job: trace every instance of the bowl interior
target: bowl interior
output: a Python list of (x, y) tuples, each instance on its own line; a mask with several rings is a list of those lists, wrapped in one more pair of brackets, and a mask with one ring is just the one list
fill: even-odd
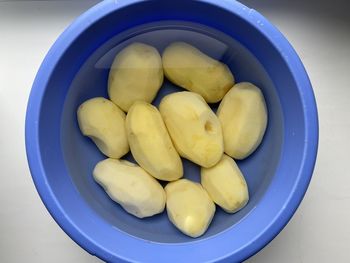
[[(139, 219), (127, 213), (117, 204), (110, 199), (101, 187), (94, 182), (92, 176), (92, 171), (97, 162), (105, 158), (98, 150), (92, 141), (82, 135), (77, 124), (76, 111), (79, 105), (86, 100), (98, 96), (107, 97), (107, 84), (109, 69), (115, 55), (125, 46), (134, 42), (143, 42), (156, 47), (161, 53), (166, 46), (175, 41), (185, 41), (194, 45), (206, 53), (226, 63), (234, 74), (237, 82), (244, 81), (250, 81), (262, 88), (269, 111), (269, 122), (265, 137), (262, 144), (255, 153), (243, 161), (238, 162), (247, 180), (251, 199), (248, 205), (242, 210), (235, 214), (228, 214), (218, 208), (213, 221), (208, 231), (200, 238), (204, 238), (218, 233), (233, 225), (246, 215), (254, 208), (264, 192), (276, 170), (281, 151), (282, 137), (282, 119), (281, 108), (274, 85), (263, 67), (251, 53), (235, 40), (220, 32), (202, 25), (185, 22), (171, 21), (162, 22), (147, 24), (129, 30), (114, 37), (99, 47), (85, 62), (75, 77), (68, 91), (64, 105), (61, 126), (61, 136), (62, 150), (65, 162), (69, 175), (72, 179), (76, 188), (92, 209), (113, 226), (132, 235), (145, 239), (160, 242), (184, 242), (193, 240), (180, 233), (169, 221), (165, 212), (159, 215), (145, 219)], [(185, 177), (195, 181), (200, 181), (200, 170), (198, 166), (189, 161), (184, 160)], [(172, 92), (181, 91), (181, 88), (177, 87), (168, 81), (165, 81), (153, 104), (158, 105), (163, 96)], [(132, 157), (130, 153), (126, 158), (131, 161)], [(216, 111), (217, 105), (210, 105)]]
[[(264, 230), (280, 211), (294, 189), (302, 162), (305, 145), (305, 119), (302, 102), (297, 85), (284, 56), (273, 43), (250, 22), (242, 18), (238, 11), (235, 14), (224, 9), (197, 1), (186, 1), (186, 8), (159, 1), (156, 6), (149, 0), (125, 8), (113, 9), (75, 37), (67, 49), (63, 50), (57, 63), (51, 71), (40, 105), (40, 116), (38, 124), (40, 157), (45, 175), (45, 181), (60, 208), (77, 231), (81, 231), (89, 239), (110, 251), (117, 250), (113, 245), (114, 237), (123, 233), (135, 238), (159, 243), (186, 243), (210, 238), (229, 229), (240, 231), (232, 245), (238, 247), (260, 233), (264, 224)], [(265, 136), (259, 148), (248, 158), (238, 163), (248, 183), (250, 195), (250, 200), (247, 206), (236, 214), (228, 214), (217, 208), (216, 214), (207, 232), (201, 237), (195, 240), (180, 233), (169, 221), (165, 212), (159, 215), (145, 219), (138, 219), (128, 214), (117, 204), (110, 200), (103, 190), (93, 181), (92, 171), (96, 163), (105, 158), (88, 138), (82, 136), (77, 126), (76, 111), (81, 103), (90, 98), (97, 96), (107, 97), (107, 82), (109, 67), (116, 53), (128, 43), (139, 41), (153, 45), (161, 52), (168, 43), (181, 40), (191, 43), (206, 53), (228, 64), (237, 81), (250, 81), (262, 89), (267, 104), (269, 121)], [(185, 177), (199, 182), (199, 167), (184, 159)], [(265, 211), (251, 228), (240, 229), (240, 223), (259, 210), (258, 206)], [(157, 105), (165, 94), (181, 90), (166, 80), (153, 103)], [(140, 15), (131, 17), (132, 12)], [(211, 105), (214, 111), (218, 105)], [(261, 21), (258, 26), (265, 26)], [(244, 230), (246, 235), (240, 236)], [(133, 158), (128, 154), (127, 159)]]

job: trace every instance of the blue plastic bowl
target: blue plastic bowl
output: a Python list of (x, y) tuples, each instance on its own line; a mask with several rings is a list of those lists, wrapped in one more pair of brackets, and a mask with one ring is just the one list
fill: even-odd
[[(32, 176), (38, 191), (48, 210), (56, 221), (69, 236), (90, 253), (107, 261), (118, 262), (228, 262), (242, 261), (257, 252), (276, 236), (287, 223), (301, 202), (311, 178), (317, 151), (318, 127), (316, 105), (311, 85), (301, 62), (292, 47), (279, 31), (257, 12), (233, 1), (202, 0), (198, 1), (156, 1), (116, 0), (102, 2), (78, 18), (58, 39), (47, 55), (35, 79), (28, 104), (26, 122), (26, 149)], [(203, 237), (194, 240), (182, 234), (168, 221), (166, 213), (143, 220), (138, 219), (124, 212), (119, 205), (110, 200), (100, 187), (93, 181), (91, 172), (95, 164), (103, 158), (91, 141), (80, 134), (76, 119), (76, 109), (81, 102), (95, 96), (106, 96), (106, 87), (109, 65), (118, 48), (146, 32), (156, 32), (157, 28), (166, 29), (183, 28), (188, 31), (204, 33), (224, 43), (225, 53), (221, 59), (228, 63), (238, 81), (250, 81), (261, 87), (267, 102), (269, 117), (268, 127), (262, 144), (252, 156), (238, 163), (246, 177), (249, 186), (250, 200), (247, 206), (236, 214), (227, 214), (219, 208), (210, 227)], [(167, 34), (168, 38), (155, 34), (148, 42), (162, 49), (166, 41), (185, 40), (199, 46), (210, 54), (217, 51), (199, 37), (171, 34)], [(188, 161), (184, 161), (186, 177), (198, 181), (199, 168)], [(163, 95), (178, 89), (166, 81), (155, 101), (156, 105)]]

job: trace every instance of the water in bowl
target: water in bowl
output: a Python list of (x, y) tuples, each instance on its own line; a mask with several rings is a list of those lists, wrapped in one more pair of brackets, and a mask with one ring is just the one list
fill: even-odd
[[(239, 42), (220, 32), (202, 25), (184, 22), (166, 21), (166, 22), (147, 24), (124, 32), (108, 40), (96, 50), (84, 63), (72, 82), (66, 98), (61, 120), (61, 145), (66, 167), (77, 190), (92, 210), (101, 217), (117, 231), (122, 231), (136, 237), (156, 242), (166, 242), (171, 243), (190, 242), (195, 240), (180, 233), (169, 221), (165, 212), (150, 218), (140, 219), (128, 214), (116, 203), (111, 200), (100, 186), (95, 183), (92, 177), (92, 171), (97, 162), (105, 158), (98, 150), (91, 140), (83, 136), (80, 132), (77, 124), (76, 111), (79, 105), (88, 99), (98, 96), (108, 97), (107, 92), (107, 84), (109, 69), (116, 54), (126, 46), (134, 42), (140, 42), (154, 46), (161, 53), (167, 45), (175, 41), (183, 41), (195, 46), (208, 55), (227, 64), (233, 73), (237, 82), (248, 81), (253, 83), (262, 89), (268, 109), (273, 107), (274, 111), (268, 111), (269, 120), (267, 129), (262, 143), (254, 153), (245, 160), (237, 162), (247, 181), (250, 194), (250, 201), (245, 208), (234, 214), (228, 214), (218, 207), (214, 218), (207, 232), (196, 240), (210, 237), (238, 224), (257, 204), (262, 197), (275, 173), (281, 152), (282, 142), (283, 126), (281, 109), (274, 85), (263, 67), (255, 57), (244, 47)], [(199, 182), (200, 178), (199, 167), (183, 158), (184, 168), (184, 177)], [(153, 103), (157, 107), (162, 97), (170, 93), (183, 90), (165, 79), (163, 85)], [(215, 112), (219, 105), (215, 104), (211, 106)], [(133, 160), (131, 154), (124, 157), (129, 160)]]

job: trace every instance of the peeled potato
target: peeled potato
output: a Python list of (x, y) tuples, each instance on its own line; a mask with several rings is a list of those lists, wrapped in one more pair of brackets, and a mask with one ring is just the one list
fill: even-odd
[(214, 165), (220, 160), (223, 153), (223, 137), (220, 123), (217, 117), (206, 103), (204, 99), (196, 93), (184, 91), (182, 92), (173, 93), (164, 97), (160, 104), (160, 111), (169, 133), (180, 156), (186, 158), (203, 167), (210, 167)]
[(109, 100), (101, 97), (97, 97), (86, 101), (79, 106), (77, 113), (78, 121), (81, 132), (86, 136), (90, 137), (101, 151), (103, 153), (107, 156), (113, 158), (119, 158), (127, 153), (129, 149), (125, 128), (125, 113)]
[(186, 179), (182, 179), (177, 181), (169, 183), (165, 188), (166, 195), (167, 199), (166, 203), (168, 216), (171, 222), (181, 231), (185, 234), (192, 237), (197, 237), (203, 234), (207, 229), (215, 213), (215, 205), (207, 193), (200, 184), (192, 182)]
[(160, 213), (164, 210), (166, 198), (164, 190), (157, 180), (155, 179), (140, 167), (130, 162), (123, 160), (107, 159), (98, 163), (95, 167), (93, 174), (94, 179), (103, 187), (112, 200), (118, 203), (129, 213), (139, 218), (148, 217)]
[(133, 103), (138, 100), (150, 102), (154, 99), (163, 82), (163, 74), (162, 63), (160, 55), (156, 49), (148, 45), (140, 43), (133, 43), (125, 48), (117, 54), (111, 67), (108, 83), (108, 92), (110, 99), (122, 109), (127, 112)]
[(172, 181), (181, 178), (183, 175), (183, 171), (182, 162), (179, 155), (175, 149), (169, 135), (158, 109), (154, 106), (145, 102), (136, 102), (129, 110), (126, 119), (126, 127), (129, 144), (134, 158), (140, 166), (157, 179), (168, 181)]
[(224, 154), (221, 160), (214, 166), (210, 168), (201, 168), (201, 183), (205, 190), (206, 190), (213, 201), (227, 212), (232, 213), (236, 212), (242, 208), (246, 205), (249, 199), (248, 187), (244, 178), (239, 168), (233, 159), (228, 156)]
[(223, 132), (225, 153), (236, 159), (243, 159), (250, 155), (260, 144), (266, 129), (267, 123), (267, 113), (265, 101), (262, 93), (259, 88), (250, 83), (242, 82), (243, 83), (236, 84), (225, 96), (219, 106), (217, 113), (217, 115), (221, 123)]
[(214, 103), (220, 101), (226, 93), (234, 84), (234, 78), (228, 67), (224, 64), (206, 55), (196, 48), (183, 42), (175, 42), (166, 48), (162, 56), (163, 69), (166, 76), (170, 81), (181, 87), (199, 94), (209, 103)]

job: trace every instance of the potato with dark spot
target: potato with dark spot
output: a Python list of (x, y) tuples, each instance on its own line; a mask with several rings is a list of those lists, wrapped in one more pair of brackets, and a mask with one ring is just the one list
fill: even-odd
[(164, 97), (160, 104), (160, 112), (162, 116), (171, 137), (178, 152), (182, 157), (186, 158), (199, 165), (205, 167), (210, 167), (214, 165), (220, 160), (223, 153), (223, 137), (220, 123), (217, 117), (201, 96), (193, 92), (184, 91), (182, 92), (173, 93)]

